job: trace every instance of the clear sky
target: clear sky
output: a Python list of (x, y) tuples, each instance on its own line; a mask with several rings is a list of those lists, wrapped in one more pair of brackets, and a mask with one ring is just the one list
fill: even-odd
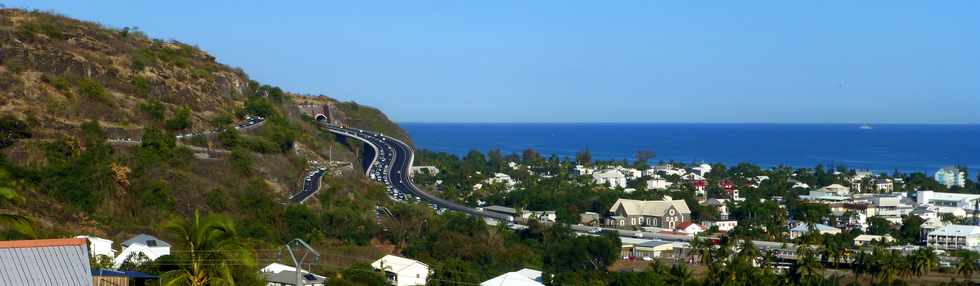
[(228, 65), (242, 67), (256, 80), (296, 92), (322, 94), (379, 107), (397, 122), (757, 122), (980, 123), (980, 0), (916, 1), (510, 1), (94, 1), (0, 0), (6, 6), (50, 10), (114, 27), (137, 26), (152, 37), (180, 40), (203, 48)]

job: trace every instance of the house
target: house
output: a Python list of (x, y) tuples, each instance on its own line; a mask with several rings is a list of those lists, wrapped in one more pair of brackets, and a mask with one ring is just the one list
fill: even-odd
[[(816, 192), (830, 195), (843, 196), (848, 196), (850, 193), (850, 188), (839, 184), (831, 184), (831, 185), (823, 187), (815, 191)], [(811, 197), (815, 193), (811, 192)]]
[(525, 211), (527, 210), (521, 212), (521, 217), (527, 220), (536, 220), (544, 222), (551, 222), (553, 223), (557, 221), (556, 211)]
[(266, 286), (324, 286), (326, 283), (326, 277), (315, 274), (302, 269), (300, 278), (302, 281), (297, 284), (297, 272), (295, 267), (277, 263), (271, 263), (260, 270), (266, 281)]
[(593, 212), (586, 212), (581, 214), (580, 213), (580, 218), (579, 223), (583, 225), (594, 226), (598, 225), (601, 221), (601, 217), (600, 214)]
[(930, 232), (927, 237), (927, 245), (936, 249), (945, 250), (974, 249), (980, 246), (980, 226), (966, 225), (958, 225), (950, 224)]
[(665, 190), (669, 188), (674, 184), (665, 179), (650, 179), (652, 180), (647, 180), (646, 185), (646, 189), (649, 190)]
[(877, 241), (879, 243), (890, 243), (894, 241), (892, 237), (888, 235), (875, 235), (861, 234), (854, 238), (854, 246), (863, 246), (870, 243)]
[(717, 227), (717, 231), (726, 232), (733, 230), (738, 224), (738, 220), (721, 220), (719, 221), (707, 221), (703, 222), (706, 228), (710, 229), (713, 227)]
[(729, 200), (725, 199), (712, 198), (705, 201), (704, 205), (712, 206), (716, 208), (719, 212), (720, 218), (723, 220), (727, 220), (730, 213), (728, 209), (727, 204)]
[(954, 186), (964, 187), (966, 182), (965, 177), (965, 173), (956, 167), (950, 166), (951, 167), (946, 167), (939, 170), (934, 174), (934, 179), (941, 184), (945, 185), (948, 189)]
[(676, 232), (680, 232), (685, 233), (692, 236), (704, 231), (704, 228), (698, 224), (691, 221), (684, 221), (677, 225), (674, 229)]
[(79, 286), (92, 286), (94, 281), (92, 276), (87, 243), (86, 239), (74, 238), (70, 239), (57, 239), (0, 241), (0, 285)]
[(607, 185), (613, 188), (625, 188), (627, 184), (626, 177), (623, 173), (618, 170), (614, 169), (603, 169), (592, 174), (595, 183), (602, 185)]
[(431, 272), (427, 264), (415, 260), (392, 255), (387, 255), (371, 263), (371, 266), (378, 271), (383, 271), (387, 280), (394, 286), (426, 285), (428, 277)]
[(133, 271), (123, 271), (108, 269), (93, 269), (92, 273), (94, 285), (99, 286), (105, 285), (120, 286), (135, 286), (158, 285), (158, 283), (154, 283), (150, 281), (158, 281), (160, 277), (141, 272)]
[(649, 258), (659, 258), (667, 256), (667, 254), (672, 254), (675, 248), (680, 248), (681, 243), (661, 240), (647, 240), (629, 243), (631, 242), (624, 241), (622, 246), (626, 252), (624, 256), (630, 257)]
[(572, 171), (572, 175), (579, 176), (583, 176), (592, 175), (595, 171), (595, 169), (591, 167), (587, 167), (582, 165), (576, 165), (574, 169)]
[(544, 286), (544, 280), (541, 271), (526, 268), (518, 271), (509, 272), (480, 283), (481, 286)]
[(116, 252), (113, 248), (114, 241), (93, 236), (79, 235), (74, 238), (87, 239), (89, 246), (89, 252), (92, 257), (100, 256), (105, 256), (111, 259), (116, 256)]
[(814, 231), (820, 234), (830, 234), (834, 235), (842, 233), (841, 229), (826, 225), (822, 224), (815, 224), (813, 230), (811, 230), (809, 225), (805, 223), (801, 223), (796, 227), (790, 229), (790, 239), (795, 239), (808, 233), (814, 232)]
[(709, 173), (710, 173), (712, 169), (711, 165), (702, 163), (698, 166), (691, 168), (692, 173), (696, 173), (701, 176), (705, 176)]
[(894, 182), (892, 179), (884, 178), (880, 178), (876, 180), (875, 181), (874, 189), (879, 192), (892, 192), (894, 189)]
[(409, 173), (413, 175), (420, 174), (438, 175), (440, 171), (437, 167), (433, 166), (412, 166)]
[(123, 249), (113, 261), (113, 268), (118, 269), (130, 256), (137, 257), (141, 254), (145, 256), (149, 261), (154, 261), (160, 257), (167, 255), (170, 255), (171, 245), (168, 243), (150, 235), (144, 234), (139, 234), (122, 243)]
[(618, 226), (622, 227), (629, 226), (649, 226), (672, 229), (682, 222), (690, 219), (691, 212), (684, 200), (673, 200), (670, 196), (665, 196), (664, 200), (654, 201), (646, 201), (626, 199), (618, 199), (609, 210), (612, 215), (607, 221), (607, 225)]

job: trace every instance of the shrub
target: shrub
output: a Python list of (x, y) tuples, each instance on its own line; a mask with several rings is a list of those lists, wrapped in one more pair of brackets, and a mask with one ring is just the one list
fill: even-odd
[(186, 107), (179, 109), (175, 114), (173, 118), (170, 119), (165, 122), (165, 129), (172, 131), (178, 131), (190, 128), (191, 124), (190, 120), (191, 110)]
[(83, 79), (78, 81), (77, 85), (79, 94), (86, 97), (96, 100), (103, 103), (110, 103), (111, 101), (110, 96), (103, 86), (99, 83), (90, 79)]
[(154, 99), (140, 104), (139, 109), (141, 112), (145, 113), (155, 120), (161, 120), (164, 118), (165, 108), (162, 103)]
[(151, 89), (150, 82), (146, 78), (139, 76), (133, 78), (130, 82), (134, 89), (137, 95), (144, 97), (149, 96)]
[(173, 209), (175, 203), (170, 186), (161, 181), (153, 181), (145, 186), (139, 193), (139, 197), (144, 207), (157, 209), (158, 210), (169, 210)]
[(242, 147), (237, 147), (232, 150), (230, 156), (230, 160), (234, 169), (238, 172), (245, 175), (249, 174), (254, 161), (253, 155), (246, 149)]

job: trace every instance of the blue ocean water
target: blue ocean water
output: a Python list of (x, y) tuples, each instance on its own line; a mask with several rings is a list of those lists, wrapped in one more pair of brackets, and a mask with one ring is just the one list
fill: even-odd
[(574, 158), (575, 153), (585, 148), (590, 149), (594, 159), (633, 159), (638, 150), (649, 149), (657, 154), (652, 161), (673, 160), (684, 162), (719, 162), (729, 165), (747, 162), (767, 167), (781, 165), (803, 167), (844, 165), (851, 168), (890, 173), (894, 170), (909, 172), (919, 171), (931, 173), (942, 167), (950, 165), (965, 165), (973, 171), (980, 167), (980, 125), (874, 125), (872, 129), (862, 129), (853, 124), (675, 124), (575, 123), (400, 123), (418, 147), (463, 156), (470, 150), (479, 150), (485, 153), (490, 149), (499, 148), (506, 154), (521, 152), (530, 147), (545, 155), (555, 154)]

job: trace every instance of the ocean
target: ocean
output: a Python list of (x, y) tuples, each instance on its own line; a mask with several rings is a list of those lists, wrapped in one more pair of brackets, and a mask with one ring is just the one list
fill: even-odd
[(834, 166), (842, 165), (855, 169), (890, 173), (895, 170), (906, 172), (926, 172), (930, 174), (945, 166), (954, 165), (968, 166), (972, 178), (980, 164), (980, 125), (873, 125), (871, 129), (863, 129), (854, 124), (694, 124), (598, 123), (399, 123), (409, 134), (417, 147), (462, 156), (471, 150), (487, 151), (496, 147), (506, 154), (519, 153), (531, 147), (546, 156), (551, 154), (573, 158), (578, 151), (588, 148), (596, 160), (625, 159), (632, 161), (639, 150), (653, 150), (657, 156), (650, 162), (666, 161), (723, 163), (728, 166), (743, 162), (753, 163), (765, 167), (782, 165), (795, 167)]

